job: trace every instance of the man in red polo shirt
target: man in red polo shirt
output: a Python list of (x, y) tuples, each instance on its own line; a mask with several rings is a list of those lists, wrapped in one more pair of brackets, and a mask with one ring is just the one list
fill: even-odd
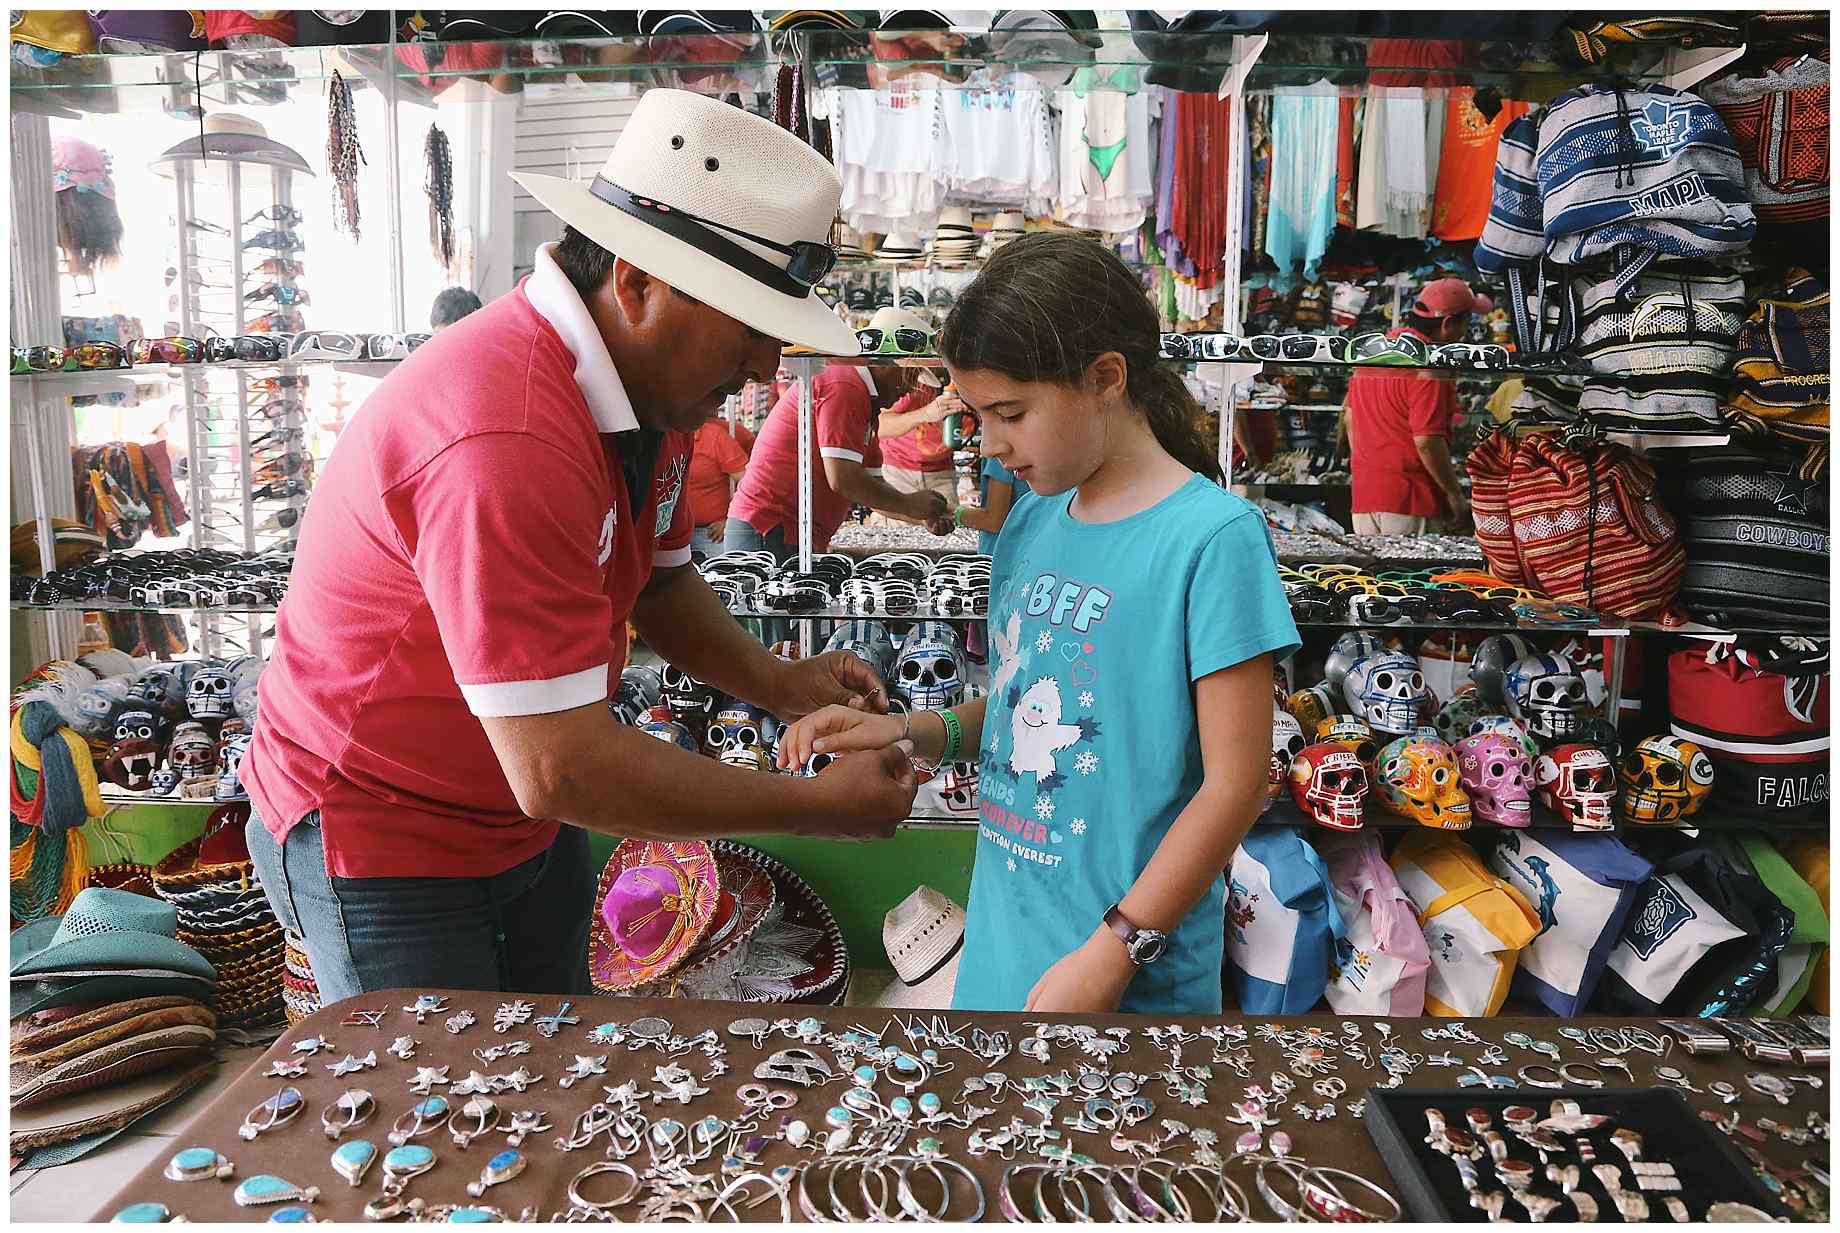
[[(1454, 381), (1420, 369), (1370, 367), (1358, 369), (1350, 379), (1344, 412), (1351, 458), (1353, 530), (1358, 534), (1419, 534), (1430, 530), (1434, 520), (1447, 516), (1461, 524), (1469, 508), (1448, 447), (1458, 410)], [(1453, 277), (1428, 282), (1412, 304), (1406, 324), (1388, 335), (1413, 334), (1432, 347), (1463, 340), (1471, 314), (1493, 309), (1489, 299), (1475, 294), (1462, 279)]]
[(849, 837), (889, 834), (911, 806), (915, 777), (903, 754), (846, 760), (811, 780), (727, 768), (619, 724), (606, 705), (625, 660), (627, 620), (668, 662), (788, 720), (834, 702), (879, 709), (881, 682), (847, 654), (788, 664), (771, 655), (735, 623), (689, 563), (690, 511), (682, 491), (693, 432), (747, 382), (772, 376), (783, 339), (848, 354), (855, 338), (810, 292), (835, 259), (825, 242), (841, 191), (833, 167), (792, 135), (715, 99), (658, 89), (642, 97), (601, 173), (589, 184), (525, 174), (519, 182), (568, 226), (517, 289), (444, 331), (397, 368), (357, 412), (312, 495), (243, 773), (255, 809), (246, 833), (258, 876), (282, 924), (303, 936), (323, 1001), (401, 986), (575, 994), (587, 990), (586, 943), (597, 871), (589, 862), (586, 830), (660, 841), (780, 832)]

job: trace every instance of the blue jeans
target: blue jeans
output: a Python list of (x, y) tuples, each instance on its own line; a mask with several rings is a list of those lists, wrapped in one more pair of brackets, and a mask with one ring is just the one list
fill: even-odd
[(343, 878), (327, 873), (318, 812), (308, 814), (279, 846), (253, 811), (245, 831), (257, 878), (282, 926), (304, 938), (322, 1004), (394, 988), (479, 990), (572, 996), (589, 993), (587, 942), (598, 872), (591, 865), (587, 832), (564, 823), (550, 849), (502, 873), (486, 877), (417, 877)]

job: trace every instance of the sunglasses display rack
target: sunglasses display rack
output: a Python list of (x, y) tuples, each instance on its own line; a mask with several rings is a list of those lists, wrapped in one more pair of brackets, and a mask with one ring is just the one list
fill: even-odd
[[(306, 378), (284, 360), (268, 363), (267, 336), (273, 336), (285, 358), (290, 334), (305, 329), (305, 249), (293, 170), (229, 158), (207, 176), (186, 160), (172, 161), (178, 219), (175, 292), (178, 334), (207, 343), (210, 359), (229, 358), (257, 363), (184, 363), (180, 368), (188, 413), (191, 533), (194, 547), (256, 554), (293, 544), (315, 467), (306, 426)], [(194, 610), (198, 650), (205, 655), (263, 654), (273, 618), (252, 609)]]

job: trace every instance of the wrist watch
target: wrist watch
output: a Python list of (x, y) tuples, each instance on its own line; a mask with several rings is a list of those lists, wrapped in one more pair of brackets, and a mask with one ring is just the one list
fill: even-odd
[(1167, 949), (1167, 934), (1161, 930), (1138, 927), (1123, 914), (1118, 905), (1114, 905), (1104, 913), (1103, 921), (1123, 943), (1128, 957), (1135, 966), (1142, 968), (1159, 959)]

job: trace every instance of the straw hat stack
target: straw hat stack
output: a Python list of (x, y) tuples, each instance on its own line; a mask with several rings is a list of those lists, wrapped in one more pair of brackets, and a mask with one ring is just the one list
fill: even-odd
[(974, 230), (971, 211), (956, 207), (942, 210), (929, 246), (929, 257), (933, 262), (945, 264), (960, 263), (973, 259), (978, 254), (979, 242)]
[(255, 877), (244, 839), (243, 824), (248, 815), (246, 806), (228, 806), (213, 812), (203, 835), (162, 858), (152, 873), (155, 890), (178, 914), (177, 938), (203, 955), (218, 973), (218, 1018), (221, 1029), (259, 1035), (278, 1032), (286, 1023), (283, 999), (284, 948), (283, 931)]
[(985, 256), (989, 255), (1004, 245), (1022, 236), (1025, 232), (1024, 215), (1018, 211), (1003, 211), (996, 216), (985, 243)]

